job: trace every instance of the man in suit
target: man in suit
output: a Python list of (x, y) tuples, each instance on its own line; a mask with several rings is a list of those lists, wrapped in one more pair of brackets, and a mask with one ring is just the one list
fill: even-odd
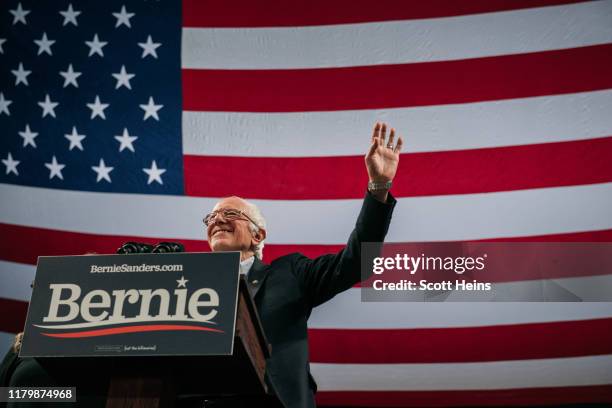
[(395, 131), (391, 130), (386, 142), (386, 124), (376, 124), (373, 133), (369, 150), (365, 156), (365, 162), (369, 178), (368, 189), (354, 229), (350, 235), (346, 247), (336, 254), (325, 255), (314, 259), (295, 253), (278, 258), (268, 265), (262, 262), (263, 244), (267, 233), (264, 218), (255, 206), (238, 197), (231, 197), (221, 200), (204, 220), (209, 243), (213, 251), (241, 250), (241, 273), (245, 273), (267, 337), (272, 346), (272, 354), (267, 363), (267, 378), (286, 407), (313, 407), (316, 384), (309, 372), (307, 321), (313, 308), (323, 303), (360, 281), (361, 242), (382, 242), (387, 232), (395, 202), (389, 191), (398, 166), (402, 141), (400, 137), (394, 145)]
[[(399, 162), (400, 152), (403, 142), (400, 136), (395, 143), (395, 133), (392, 128), (387, 141), (386, 124), (376, 124), (373, 131), (370, 147), (365, 156), (365, 163), (369, 178), (366, 195), (354, 229), (350, 234), (346, 247), (336, 254), (325, 255), (312, 259), (297, 253), (291, 254), (278, 258), (268, 265), (262, 262), (264, 242), (267, 234), (265, 220), (255, 206), (238, 197), (229, 197), (218, 202), (211, 213), (204, 218), (208, 241), (213, 251), (241, 251), (241, 273), (245, 274), (268, 340), (272, 346), (272, 354), (267, 362), (266, 379), (286, 408), (315, 407), (314, 394), (316, 390), (316, 384), (309, 371), (307, 321), (313, 308), (321, 304), (360, 281), (361, 242), (382, 242), (387, 232), (396, 201), (389, 193)], [(17, 335), (16, 343), (5, 358), (0, 369), (0, 385), (18, 384), (47, 385), (52, 381), (34, 359), (19, 360), (16, 355), (21, 337)], [(233, 401), (212, 401), (204, 406), (216, 407), (252, 406), (251, 401), (244, 403)], [(189, 405), (194, 401), (182, 401), (182, 405)], [(198, 401), (191, 406), (202, 406)]]

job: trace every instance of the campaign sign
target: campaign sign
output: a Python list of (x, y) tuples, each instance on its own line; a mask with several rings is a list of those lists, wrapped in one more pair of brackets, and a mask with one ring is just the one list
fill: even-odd
[(172, 355), (227, 355), (232, 354), (237, 303), (240, 252), (219, 253), (188, 253), (39, 257), (34, 287), (28, 313), (20, 357), (68, 357)]

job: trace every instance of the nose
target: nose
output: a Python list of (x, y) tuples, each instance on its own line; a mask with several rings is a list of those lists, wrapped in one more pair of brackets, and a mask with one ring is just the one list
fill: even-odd
[(221, 212), (217, 212), (219, 213), (216, 213), (211, 217), (209, 221), (209, 225), (212, 226), (219, 223), (223, 222), (227, 222), (227, 220), (226, 220)]
[(208, 225), (207, 228), (208, 233), (212, 232), (212, 230), (216, 225), (223, 224), (227, 223), (227, 221), (223, 216), (221, 213), (218, 213), (211, 217)]

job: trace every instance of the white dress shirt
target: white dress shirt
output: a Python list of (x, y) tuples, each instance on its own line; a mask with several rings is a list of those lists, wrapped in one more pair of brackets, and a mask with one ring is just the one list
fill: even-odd
[(248, 277), (248, 273), (250, 270), (254, 262), (255, 258), (256, 257), (252, 256), (240, 262), (240, 274), (246, 276), (244, 277)]

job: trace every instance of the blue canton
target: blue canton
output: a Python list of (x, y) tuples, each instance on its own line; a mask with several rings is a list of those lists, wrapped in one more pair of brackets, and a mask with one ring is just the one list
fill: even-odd
[(184, 191), (181, 128), (182, 105), (180, 56), (181, 38), (181, 1), (175, 1), (76, 1), (4, 1), (0, 15), (0, 181), (4, 183), (62, 189), (109, 192), (167, 194), (181, 195)]

